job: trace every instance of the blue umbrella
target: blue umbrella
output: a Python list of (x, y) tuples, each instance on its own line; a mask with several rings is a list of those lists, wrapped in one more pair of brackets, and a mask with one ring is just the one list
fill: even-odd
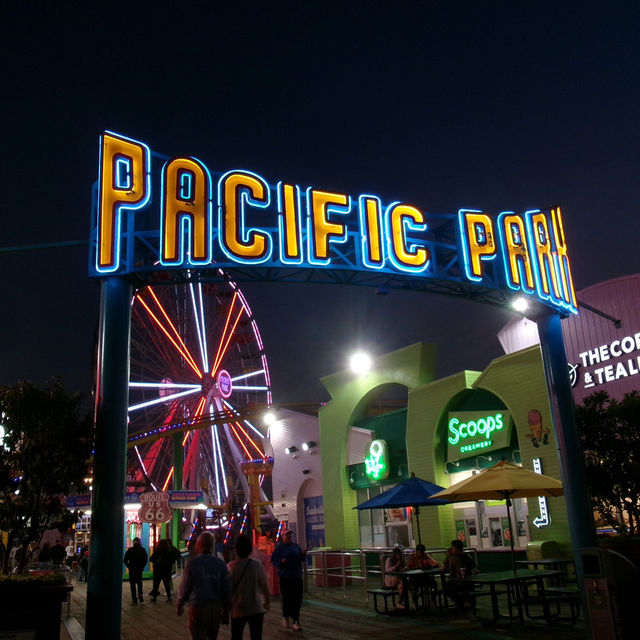
[(354, 507), (356, 509), (398, 508), (411, 507), (415, 509), (418, 527), (418, 539), (421, 543), (421, 535), (419, 521), (419, 506), (433, 506), (449, 504), (447, 499), (431, 499), (432, 495), (444, 489), (433, 483), (421, 479), (412, 474), (411, 478), (380, 494), (369, 500)]

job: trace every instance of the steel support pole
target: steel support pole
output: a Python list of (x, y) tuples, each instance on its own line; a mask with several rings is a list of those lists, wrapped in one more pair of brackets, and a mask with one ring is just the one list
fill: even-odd
[(560, 465), (578, 581), (581, 586), (583, 579), (583, 573), (581, 550), (586, 547), (598, 546), (593, 516), (593, 509), (587, 488), (583, 457), (576, 424), (574, 402), (569, 378), (567, 359), (564, 344), (560, 316), (550, 313), (536, 319), (549, 398), (554, 429), (558, 446)]
[[(183, 476), (184, 452), (182, 444), (183, 434), (177, 434), (173, 436), (173, 453), (174, 461), (173, 490), (178, 491), (182, 490)], [(178, 548), (182, 532), (182, 509), (174, 509), (172, 513), (172, 536), (173, 544)]]
[(86, 610), (86, 640), (118, 640), (121, 636), (124, 513), (123, 509), (126, 475), (127, 414), (129, 367), (130, 315), (132, 286), (122, 277), (111, 277), (102, 281), (98, 354), (95, 423), (95, 445), (93, 471), (94, 475), (91, 520), (91, 533)]

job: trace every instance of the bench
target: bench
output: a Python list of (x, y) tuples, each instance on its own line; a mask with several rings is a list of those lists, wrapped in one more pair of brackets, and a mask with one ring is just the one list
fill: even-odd
[[(382, 614), (389, 614), (388, 600), (390, 596), (392, 600), (392, 607), (396, 607), (396, 598), (399, 596), (399, 592), (395, 589), (391, 587), (387, 588), (381, 587), (367, 590), (367, 594), (372, 594), (374, 599), (374, 608), (377, 613)], [(381, 611), (378, 607), (378, 598), (379, 596), (383, 598), (384, 602), (384, 611)]]
[[(570, 626), (574, 626), (580, 614), (581, 593), (576, 589), (563, 587), (548, 587), (536, 597), (524, 599), (524, 605), (527, 616), (533, 619), (544, 619), (550, 627), (555, 622), (568, 622)], [(529, 610), (529, 605), (537, 605), (542, 607), (543, 615), (532, 615)], [(569, 616), (561, 616), (561, 604), (568, 604), (570, 612)], [(554, 605), (554, 612), (551, 611), (551, 605)]]
[[(555, 620), (567, 620), (571, 626), (574, 626), (580, 614), (581, 596), (579, 589), (567, 587), (549, 587), (544, 590), (542, 601), (543, 609), (547, 617), (548, 623), (552, 617)], [(570, 614), (568, 618), (560, 616), (560, 604), (569, 604)], [(547, 606), (554, 602), (556, 606), (556, 613), (552, 616)]]

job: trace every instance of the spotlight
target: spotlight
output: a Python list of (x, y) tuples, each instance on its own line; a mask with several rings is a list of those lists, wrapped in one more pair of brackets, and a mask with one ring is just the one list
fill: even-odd
[(302, 444), (302, 448), (304, 451), (308, 451), (312, 449), (318, 445), (315, 441), (307, 441), (309, 442), (305, 442)]
[(369, 371), (372, 365), (372, 361), (369, 355), (365, 353), (360, 352), (352, 355), (350, 359), (350, 365), (351, 371), (357, 375), (363, 375)]
[(297, 447), (294, 445), (293, 445), (286, 448), (285, 449), (285, 453), (289, 455), (290, 454), (292, 454), (298, 451)]
[(513, 309), (518, 312), (522, 313), (526, 311), (529, 307), (529, 303), (527, 299), (523, 297), (518, 297), (513, 300), (511, 304)]

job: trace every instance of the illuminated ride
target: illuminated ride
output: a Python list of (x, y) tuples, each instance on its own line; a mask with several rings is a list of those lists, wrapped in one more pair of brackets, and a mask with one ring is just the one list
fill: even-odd
[(222, 281), (156, 284), (144, 286), (137, 291), (132, 304), (129, 392), (129, 445), (128, 484), (154, 491), (172, 490), (175, 476), (178, 480), (176, 488), (190, 490), (206, 490), (209, 504), (228, 505), (247, 502), (250, 494), (249, 482), (242, 470), (242, 463), (267, 457), (271, 451), (270, 444), (257, 424), (262, 413), (271, 403), (270, 377), (267, 361), (258, 327), (244, 296), (235, 283), (221, 271)]

